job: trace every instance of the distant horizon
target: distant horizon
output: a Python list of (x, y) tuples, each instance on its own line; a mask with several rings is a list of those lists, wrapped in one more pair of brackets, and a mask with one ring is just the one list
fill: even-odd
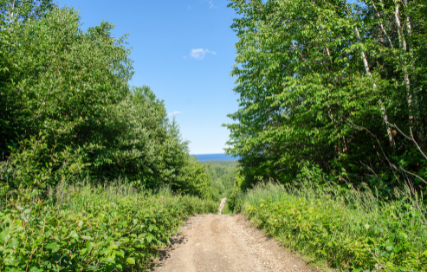
[(220, 155), (224, 154), (225, 156), (225, 153), (200, 153), (196, 154), (190, 153), (190, 155)]
[(163, 100), (169, 120), (176, 119), (182, 139), (189, 141), (188, 149), (196, 154), (220, 153), (226, 148), (230, 133), (222, 124), (234, 123), (227, 115), (238, 110), (238, 96), (233, 90), (236, 78), (230, 75), (236, 56), (235, 43), (239, 41), (236, 33), (230, 28), (236, 15), (232, 8), (227, 8), (227, 1), (212, 0), (170, 1), (166, 5), (160, 1), (132, 1), (126, 5), (117, 5), (117, 1), (107, 0), (57, 0), (60, 7), (73, 6), (78, 10), (82, 25), (80, 27), (83, 32), (90, 27), (97, 26), (104, 20), (115, 25), (111, 32), (117, 38), (129, 33), (127, 48), (132, 47), (131, 56), (135, 73), (128, 85), (133, 86), (149, 86), (159, 100)]
[(240, 157), (234, 157), (230, 155), (226, 155), (225, 153), (211, 153), (209, 154), (191, 154), (190, 156), (196, 157), (195, 158), (199, 161), (236, 161), (240, 159)]

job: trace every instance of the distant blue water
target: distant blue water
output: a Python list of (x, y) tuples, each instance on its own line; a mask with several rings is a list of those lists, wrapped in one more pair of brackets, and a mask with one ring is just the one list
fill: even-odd
[(196, 154), (191, 156), (195, 156), (198, 161), (230, 161), (237, 160), (240, 158), (235, 158), (229, 155), (223, 154), (202, 154), (198, 155)]

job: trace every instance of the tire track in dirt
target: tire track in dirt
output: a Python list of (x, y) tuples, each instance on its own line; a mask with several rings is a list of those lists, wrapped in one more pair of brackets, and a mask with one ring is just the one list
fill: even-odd
[(200, 215), (190, 218), (178, 231), (182, 234), (175, 237), (171, 240), (172, 245), (163, 251), (162, 256), (154, 268), (154, 272), (212, 272), (216, 271), (220, 272), (229, 271), (254, 272), (293, 271), (304, 272), (315, 271), (308, 266), (299, 258), (286, 250), (275, 241), (267, 236), (261, 231), (251, 226), (244, 216), (240, 214), (232, 215), (209, 214), (207, 215)]

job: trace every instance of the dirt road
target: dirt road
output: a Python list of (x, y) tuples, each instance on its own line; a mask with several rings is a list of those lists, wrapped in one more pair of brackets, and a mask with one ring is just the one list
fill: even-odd
[(154, 271), (159, 272), (211, 272), (216, 271), (221, 272), (228, 271), (251, 272), (294, 271), (303, 272), (314, 271), (309, 267), (300, 259), (282, 248), (273, 239), (269, 239), (264, 233), (250, 226), (248, 222), (243, 215), (230, 215), (210, 214), (208, 215), (201, 215), (190, 218), (182, 228), (178, 231), (183, 233), (173, 239), (173, 245), (163, 252), (163, 255), (158, 262)]

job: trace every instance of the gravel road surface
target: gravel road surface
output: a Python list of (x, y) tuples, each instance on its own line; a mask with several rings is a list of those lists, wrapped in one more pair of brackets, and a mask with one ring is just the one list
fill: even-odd
[(209, 215), (200, 215), (190, 218), (179, 230), (180, 235), (176, 236), (171, 241), (173, 244), (163, 251), (154, 271), (159, 272), (227, 272), (225, 271), (254, 272), (293, 271), (304, 272), (314, 271), (314, 269), (307, 266), (301, 259), (284, 249), (275, 241), (267, 236), (261, 231), (251, 226), (244, 216), (239, 214), (234, 215), (207, 214)]

